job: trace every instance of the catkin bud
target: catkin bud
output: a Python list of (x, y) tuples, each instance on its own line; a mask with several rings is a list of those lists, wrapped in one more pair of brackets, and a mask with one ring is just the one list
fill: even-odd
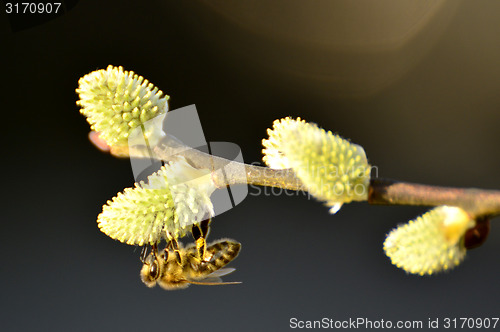
[(277, 169), (291, 168), (313, 196), (326, 202), (326, 205), (330, 207), (330, 213), (336, 213), (344, 203), (367, 200), (370, 175), (370, 168), (363, 148), (327, 131), (320, 128), (315, 124), (306, 122), (299, 118), (295, 120), (288, 117), (283, 119), (274, 121), (273, 129), (268, 129), (269, 138), (263, 140), (263, 160), (269, 167)]
[[(80, 112), (86, 117), (93, 130), (100, 133), (100, 137), (106, 141), (108, 145), (113, 146), (127, 145), (131, 131), (152, 119), (158, 117), (160, 125), (168, 110), (168, 96), (163, 96), (163, 92), (143, 78), (132, 71), (124, 71), (122, 67), (114, 67), (110, 65), (106, 70), (97, 70), (86, 75), (79, 80), (79, 88), (75, 91), (79, 94), (80, 100), (76, 102), (81, 108)], [(161, 127), (149, 125), (143, 134), (151, 145), (155, 145), (164, 134)]]
[(384, 243), (384, 250), (393, 264), (409, 273), (423, 275), (428, 275), (455, 267), (464, 259), (466, 252), (464, 241), (464, 236), (467, 230), (475, 226), (475, 221), (461, 208), (449, 206), (440, 206), (431, 210), (418, 218), (396, 228), (389, 233)]
[(135, 187), (126, 189), (104, 205), (102, 213), (98, 217), (97, 222), (101, 231), (112, 238), (131, 245), (156, 244), (163, 239), (167, 240), (184, 236), (193, 224), (197, 224), (203, 220), (214, 215), (213, 205), (209, 197), (215, 189), (211, 179), (210, 170), (196, 169), (189, 165), (184, 158), (180, 157), (172, 163), (163, 167), (157, 172), (148, 177), (148, 183), (141, 182), (135, 184)]

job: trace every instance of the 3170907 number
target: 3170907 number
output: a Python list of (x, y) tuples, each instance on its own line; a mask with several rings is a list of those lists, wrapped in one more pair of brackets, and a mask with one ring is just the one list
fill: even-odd
[(443, 327), (447, 329), (450, 328), (454, 329), (461, 328), (459, 329), (470, 328), (468, 329), (479, 328), (485, 329), (492, 328), (496, 328), (500, 318), (496, 317), (494, 318), (445, 318)]
[(20, 3), (16, 2), (7, 2), (5, 5), (5, 12), (8, 14), (53, 14), (51, 13), (57, 14), (61, 6), (61, 3), (53, 2), (55, 3), (38, 3), (24, 2)]

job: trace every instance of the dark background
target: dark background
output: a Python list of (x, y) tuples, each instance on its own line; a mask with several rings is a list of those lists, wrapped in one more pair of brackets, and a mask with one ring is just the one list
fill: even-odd
[(238, 270), (224, 279), (243, 281), (242, 285), (213, 287), (193, 286), (186, 290), (170, 292), (146, 288), (139, 279), (139, 249), (112, 240), (99, 231), (95, 221), (104, 202), (134, 183), (129, 161), (116, 159), (95, 149), (87, 139), (89, 127), (75, 105), (78, 77), (111, 64), (120, 65), (147, 78), (171, 97), (170, 109), (196, 104), (207, 140), (233, 142), (241, 146), (246, 163), (261, 161), (261, 140), (276, 117), (302, 116), (363, 146), (380, 176), (430, 184), (500, 189), (499, 121), (500, 117), (500, 1), (247, 1), (239, 2), (211, 1), (110, 1), (66, 2), (66, 13), (51, 20), (27, 15), (12, 18), (0, 13), (2, 81), (1, 88), (3, 127), (2, 187), (0, 323), (2, 330), (100, 330), (223, 331), (288, 330), (290, 317), (302, 320), (365, 318), (373, 320), (421, 320), (426, 324), (428, 318), (499, 317), (500, 309), (498, 278), (499, 268), (500, 234), (495, 219), (489, 239), (482, 247), (469, 252), (464, 263), (453, 271), (430, 277), (411, 276), (391, 265), (381, 247), (388, 230), (424, 212), (426, 208), (373, 206), (354, 202), (332, 217), (321, 203), (300, 195), (257, 194), (254, 188), (242, 204), (214, 220), (211, 238), (231, 237), (243, 243), (241, 255), (230, 265)]

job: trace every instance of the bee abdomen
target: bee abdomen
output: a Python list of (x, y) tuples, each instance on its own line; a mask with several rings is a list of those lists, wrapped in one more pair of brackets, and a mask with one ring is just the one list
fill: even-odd
[(211, 261), (207, 263), (206, 268), (212, 272), (219, 269), (223, 267), (233, 260), (237, 257), (241, 248), (241, 244), (233, 240), (227, 239), (222, 239), (215, 242), (208, 246), (207, 251), (213, 255), (213, 257)]

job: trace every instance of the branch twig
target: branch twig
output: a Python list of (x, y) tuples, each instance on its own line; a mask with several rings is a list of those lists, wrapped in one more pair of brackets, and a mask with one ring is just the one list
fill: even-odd
[(400, 205), (433, 206), (446, 205), (461, 207), (474, 217), (495, 216), (500, 214), (500, 191), (496, 190), (486, 190), (471, 188), (457, 188), (426, 185), (409, 183), (385, 179), (371, 179), (370, 184), (368, 203), (373, 204)]
[[(368, 204), (397, 205), (432, 206), (447, 205), (461, 207), (475, 218), (486, 217), (492, 217), (500, 215), (500, 190), (467, 189), (416, 184), (378, 178), (371, 179), (368, 198)], [(176, 155), (183, 155), (195, 168), (207, 168), (213, 171), (213, 180), (216, 186), (221, 188), (236, 184), (266, 186), (292, 190), (307, 190), (291, 169), (277, 170), (259, 166), (244, 164), (208, 154), (198, 150), (187, 147), (174, 138), (166, 136), (161, 143), (154, 147), (155, 158), (167, 161)], [(138, 149), (127, 151), (131, 155), (137, 157), (146, 157), (144, 150)], [(110, 152), (116, 156), (124, 157), (126, 153), (122, 150), (118, 150)], [(224, 172), (218, 171), (224, 168)]]
[[(208, 154), (198, 150), (187, 147), (167, 136), (164, 140), (154, 148), (154, 152), (159, 159), (164, 160), (169, 160), (175, 155), (182, 154), (195, 168), (207, 168), (212, 170), (213, 174), (212, 178), (216, 186), (220, 188), (236, 184), (248, 184), (262, 186), (276, 187), (293, 190), (305, 190), (304, 186), (291, 169), (279, 170), (253, 165), (244, 164)], [(225, 172), (220, 172), (221, 168)]]

